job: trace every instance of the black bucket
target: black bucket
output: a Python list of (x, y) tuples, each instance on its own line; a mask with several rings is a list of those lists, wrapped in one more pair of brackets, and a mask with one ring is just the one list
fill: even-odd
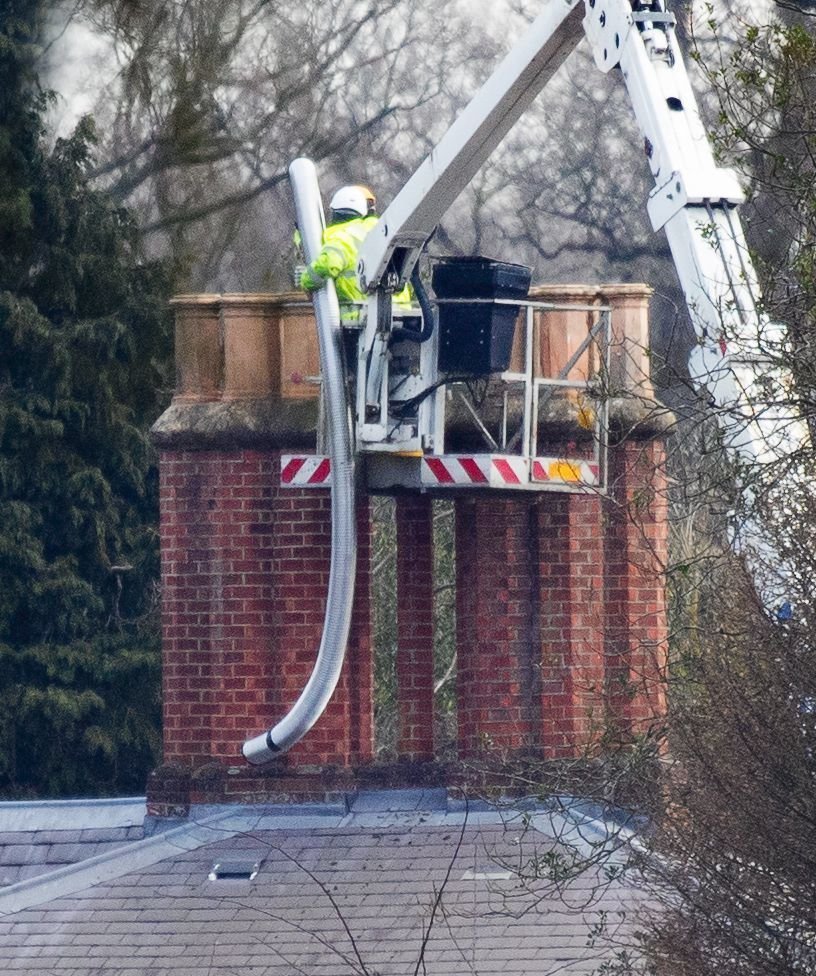
[[(476, 375), (505, 371), (509, 367), (519, 307), (487, 301), (470, 304), (448, 304), (443, 301), (439, 306), (439, 371)], [(531, 280), (531, 268), (481, 257), (447, 258), (434, 266), (431, 284), (438, 299), (466, 299), (471, 298), (492, 299), (526, 298)]]

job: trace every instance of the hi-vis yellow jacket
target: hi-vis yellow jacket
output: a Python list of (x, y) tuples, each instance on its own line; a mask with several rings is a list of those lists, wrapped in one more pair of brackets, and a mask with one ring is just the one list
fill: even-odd
[[(356, 218), (327, 226), (323, 234), (323, 245), (320, 252), (307, 268), (301, 278), (301, 286), (308, 292), (322, 287), (329, 278), (334, 279), (338, 299), (342, 306), (365, 301), (366, 297), (358, 286), (357, 271), (358, 251), (364, 239), (377, 223), (376, 215)], [(411, 289), (407, 286), (392, 298), (397, 305), (411, 306)], [(340, 308), (344, 321), (359, 317), (359, 309)]]

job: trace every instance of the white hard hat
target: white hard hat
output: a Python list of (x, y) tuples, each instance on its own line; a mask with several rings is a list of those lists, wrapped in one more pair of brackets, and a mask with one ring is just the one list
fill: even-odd
[(352, 211), (363, 217), (368, 215), (374, 211), (376, 203), (375, 197), (371, 190), (361, 185), (348, 185), (337, 190), (330, 202), (331, 211)]

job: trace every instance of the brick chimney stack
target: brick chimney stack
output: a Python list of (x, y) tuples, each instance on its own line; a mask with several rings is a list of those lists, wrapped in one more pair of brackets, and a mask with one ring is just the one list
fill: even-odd
[[(249, 768), (239, 754), (244, 739), (265, 730), (288, 710), (310, 674), (322, 631), (330, 553), (330, 491), (282, 484), (281, 457), (316, 451), (319, 364), (311, 307), (298, 295), (181, 295), (175, 305), (177, 381), (174, 401), (153, 429), (160, 452), (163, 631), (164, 763), (148, 784), (150, 809), (162, 814), (195, 801), (317, 795), (354, 782), (374, 769), (369, 506), (365, 496), (358, 503), (359, 554), (351, 639), (341, 682), (324, 716), (300, 743), (269, 767)], [(602, 732), (628, 737), (643, 730), (661, 714), (666, 632), (665, 601), (660, 571), (666, 560), (667, 532), (662, 432), (648, 377), (647, 338), (648, 288), (624, 285), (595, 288), (561, 286), (536, 290), (530, 297), (555, 303), (608, 304), (613, 307), (612, 420), (621, 436), (611, 449), (608, 494), (474, 493), (455, 496), (458, 753), (462, 760), (530, 754), (555, 759), (578, 756), (596, 747)], [(398, 750), (400, 758), (425, 767), (435, 759), (433, 672), (433, 503), (429, 495), (403, 494), (397, 498)], [(586, 312), (547, 312), (535, 354), (546, 374), (565, 364), (586, 334)]]

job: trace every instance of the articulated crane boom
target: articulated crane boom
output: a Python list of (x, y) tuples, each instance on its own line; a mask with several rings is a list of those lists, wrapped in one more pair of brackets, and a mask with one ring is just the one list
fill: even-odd
[[(675, 36), (675, 19), (662, 0), (545, 0), (537, 18), (389, 206), (359, 251), (359, 282), (369, 297), (358, 340), (352, 452), (399, 458), (443, 453), (442, 388), (453, 380), (438, 371), (438, 341), (422, 342), (417, 368), (394, 382), (391, 350), (400, 333), (391, 312), (391, 295), (405, 284), (445, 212), (581, 40), (586, 37), (600, 71), (620, 70), (639, 127), (655, 184), (646, 205), (655, 231), (664, 228), (698, 339), (690, 358), (691, 377), (706, 386), (718, 413), (724, 442), (738, 457), (751, 461), (776, 459), (806, 442), (804, 427), (797, 419), (782, 415), (786, 377), (775, 371), (764, 351), (772, 328), (757, 312), (758, 289), (736, 209), (744, 197), (734, 173), (716, 165)], [(252, 762), (265, 762), (306, 734), (320, 715), (336, 683), (345, 647), (349, 605), (332, 606), (332, 592), (350, 602), (350, 592), (330, 582), (326, 621), (337, 617), (345, 622), (328, 644), (325, 635), (316, 669), (296, 706), (274, 729), (245, 743), (244, 754)], [(314, 168), (300, 160), (291, 169), (301, 227), (322, 226), (323, 216)], [(324, 375), (336, 375), (342, 354), (339, 322), (321, 325), (321, 303), (316, 308), (321, 334), (321, 364)], [(346, 472), (352, 460), (346, 447), (331, 463)], [(312, 259), (320, 245), (317, 230), (307, 240), (307, 258)], [(332, 492), (351, 491), (352, 476), (334, 480)], [(346, 553), (333, 553), (331, 573), (342, 572)], [(327, 407), (345, 419), (346, 403), (329, 403)], [(346, 544), (351, 558), (356, 540), (347, 532)], [(346, 443), (341, 432), (334, 430), (331, 442)]]
[[(529, 31), (513, 49), (386, 210), (380, 222), (361, 248), (359, 274), (364, 289), (370, 292), (366, 347), (371, 350), (382, 317), (377, 308), (394, 288), (401, 287), (446, 210), (584, 36), (589, 41), (597, 67), (605, 73), (619, 67), (640, 129), (655, 185), (646, 204), (654, 230), (665, 230), (698, 339), (689, 363), (692, 378), (705, 383), (722, 416), (726, 442), (749, 458), (774, 455), (789, 435), (775, 416), (759, 422), (767, 413), (756, 387), (756, 375), (767, 374), (757, 336), (767, 337), (769, 326), (757, 319), (758, 288), (735, 207), (745, 199), (734, 172), (716, 166), (674, 32), (675, 19), (661, 0), (549, 0)], [(365, 444), (366, 425), (358, 397), (358, 440)]]

